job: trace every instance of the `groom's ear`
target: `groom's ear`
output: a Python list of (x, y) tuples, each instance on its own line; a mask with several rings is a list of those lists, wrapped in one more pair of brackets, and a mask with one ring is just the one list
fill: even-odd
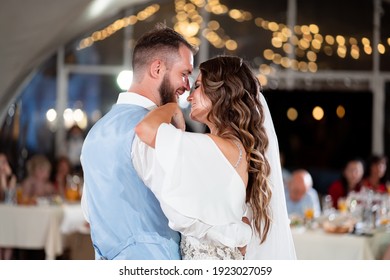
[(150, 73), (151, 77), (155, 79), (159, 79), (163, 73), (164, 67), (164, 63), (160, 60), (154, 60), (150, 66)]

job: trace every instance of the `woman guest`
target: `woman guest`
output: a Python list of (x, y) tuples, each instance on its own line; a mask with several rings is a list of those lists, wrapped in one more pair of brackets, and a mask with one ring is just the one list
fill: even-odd
[(357, 192), (360, 191), (363, 176), (364, 172), (364, 164), (362, 160), (358, 158), (354, 158), (347, 161), (343, 168), (342, 173), (340, 179), (333, 182), (330, 186), (327, 193), (331, 196), (332, 200), (333, 207), (337, 210), (337, 205), (339, 198), (343, 197), (347, 197), (350, 192), (353, 191)]
[[(16, 176), (13, 174), (6, 155), (0, 152), (0, 202), (13, 203), (16, 187)], [(6, 248), (0, 248), (0, 260), (8, 260), (12, 259), (13, 249), (8, 247)]]
[(59, 195), (62, 199), (65, 199), (69, 178), (72, 174), (72, 165), (68, 157), (66, 156), (61, 156), (57, 158), (57, 159), (54, 167), (52, 180), (55, 194)]
[(54, 194), (54, 189), (53, 185), (50, 181), (50, 174), (52, 166), (50, 162), (47, 157), (43, 155), (37, 154), (27, 161), (27, 177), (23, 180), (21, 184), (22, 188), (22, 204), (35, 204), (38, 197), (48, 197)]
[(16, 176), (14, 175), (10, 166), (6, 155), (2, 153), (0, 153), (0, 202), (4, 201), (6, 203), (12, 203), (13, 201), (16, 189)]
[(384, 193), (387, 191), (386, 186), (386, 177), (387, 161), (387, 157), (378, 155), (374, 155), (370, 157), (367, 163), (367, 170), (366, 168), (367, 173), (364, 177), (362, 184), (365, 187), (379, 193)]

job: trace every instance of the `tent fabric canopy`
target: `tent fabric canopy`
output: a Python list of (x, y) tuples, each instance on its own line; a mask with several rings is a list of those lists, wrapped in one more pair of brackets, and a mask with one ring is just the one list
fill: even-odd
[(142, 3), (148, 2), (148, 0), (35, 0), (28, 1), (17, 0), (2, 0), (0, 4), (0, 84), (0, 121), (2, 120), (10, 103), (14, 97), (15, 93), (32, 71), (51, 55), (62, 45), (89, 30), (95, 25), (114, 15), (124, 9)]

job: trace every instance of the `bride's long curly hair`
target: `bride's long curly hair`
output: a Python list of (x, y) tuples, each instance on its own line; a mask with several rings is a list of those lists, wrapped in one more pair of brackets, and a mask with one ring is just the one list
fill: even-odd
[(237, 139), (241, 141), (246, 152), (246, 159), (248, 163), (248, 184), (246, 190), (246, 202), (252, 206), (255, 231), (259, 234), (262, 244), (265, 240), (271, 224), (271, 215), (270, 202), (272, 193), (267, 178), (270, 173), (270, 166), (265, 156), (265, 153), (268, 146), (268, 138), (263, 124), (264, 120), (263, 108), (259, 98), (261, 86), (258, 80), (249, 67), (247, 63), (240, 58), (235, 56), (228, 56), (224, 55), (215, 57), (200, 64), (199, 68), (202, 76), (202, 83), (204, 91), (212, 103), (212, 107), (207, 117), (209, 121), (215, 125), (218, 136), (232, 140)]

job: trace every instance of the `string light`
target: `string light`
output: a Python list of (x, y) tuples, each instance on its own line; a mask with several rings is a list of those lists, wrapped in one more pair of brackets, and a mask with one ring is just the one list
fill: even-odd
[(287, 114), (287, 118), (291, 121), (295, 121), (298, 117), (298, 112), (295, 108), (291, 107), (287, 110), (286, 116)]
[(145, 20), (157, 12), (160, 8), (159, 4), (154, 4), (149, 6), (137, 13), (137, 15), (133, 15), (119, 19), (102, 29), (94, 32), (93, 31), (92, 35), (81, 40), (78, 46), (77, 50), (81, 50), (85, 48), (89, 47), (95, 43), (95, 42), (104, 40), (114, 34), (118, 31), (130, 25), (134, 25), (139, 21), (143, 21)]
[(344, 118), (346, 111), (345, 113), (345, 109), (344, 106), (340, 105), (339, 105), (336, 110), (336, 112), (337, 116), (341, 119)]
[(324, 115), (324, 111), (322, 107), (318, 106), (317, 106), (313, 108), (312, 115), (314, 119), (318, 120), (318, 121), (323, 119)]
[[(228, 35), (217, 20), (211, 20), (202, 30), (203, 19), (199, 12), (200, 8), (215, 15), (221, 15), (225, 14), (237, 22), (253, 21), (257, 27), (272, 32), (271, 44), (276, 50), (267, 49), (263, 51), (263, 58), (284, 68), (304, 72), (309, 71), (313, 73), (318, 71), (317, 59), (320, 52), (328, 56), (336, 55), (340, 58), (345, 58), (349, 55), (353, 59), (358, 60), (363, 52), (367, 55), (373, 54), (373, 47), (369, 39), (365, 37), (359, 38), (349, 37), (339, 34), (335, 36), (328, 34), (321, 34), (319, 26), (313, 23), (306, 25), (296, 25), (291, 28), (282, 23), (267, 20), (260, 17), (254, 17), (251, 12), (236, 8), (232, 9), (216, 0), (175, 0), (175, 8), (174, 29), (185, 37), (191, 44), (199, 46), (201, 42), (199, 37), (202, 36), (216, 48), (223, 48), (233, 52), (238, 49), (239, 43)], [(123, 28), (145, 20), (160, 10), (159, 4), (153, 4), (138, 13), (115, 21), (102, 30), (95, 31), (92, 35), (81, 40), (78, 49), (82, 49), (90, 46), (95, 42), (104, 40)], [(386, 51), (386, 46), (380, 42), (376, 47), (379, 53), (383, 55)], [(387, 43), (390, 47), (390, 38), (387, 38)], [(295, 50), (295, 58), (290, 57)], [(262, 76), (267, 74), (260, 72)]]

